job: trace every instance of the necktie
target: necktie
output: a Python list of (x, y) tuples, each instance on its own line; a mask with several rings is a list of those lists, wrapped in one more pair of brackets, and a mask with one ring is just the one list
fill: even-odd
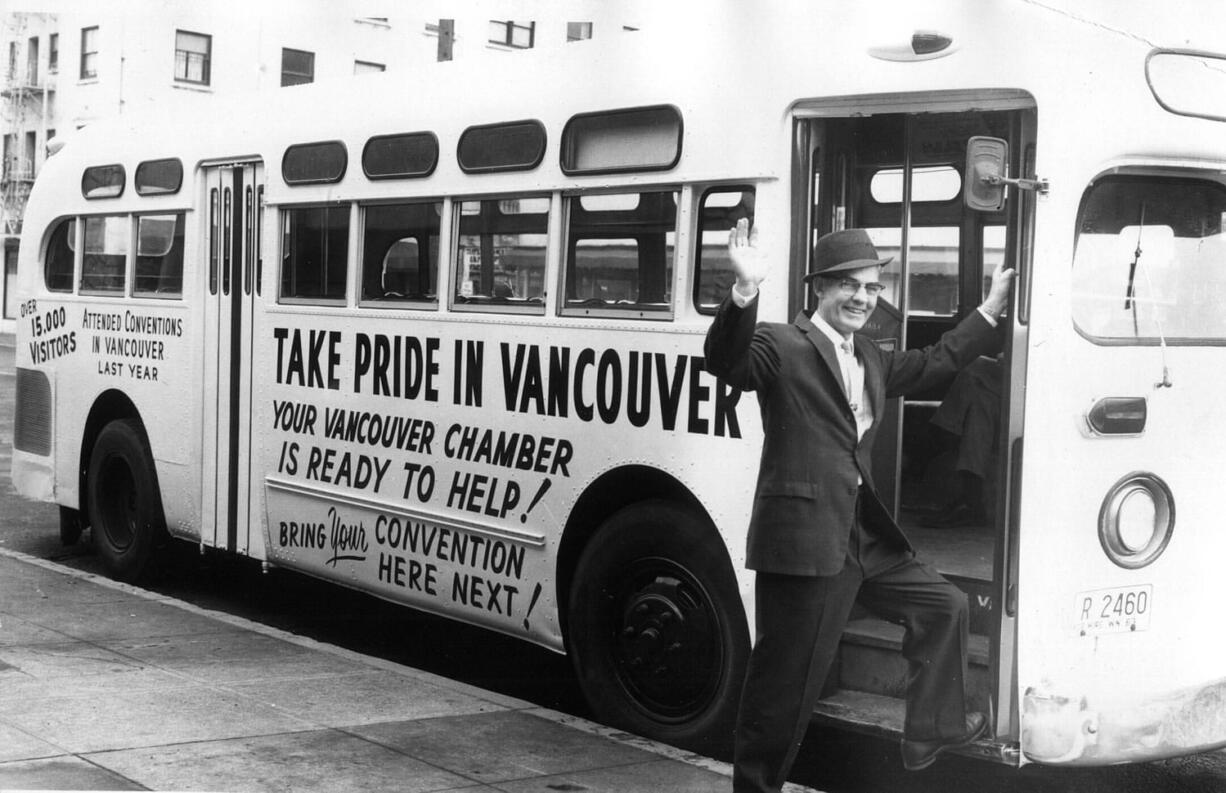
[(854, 392), (853, 386), (855, 379), (853, 373), (853, 368), (855, 364), (854, 349), (851, 340), (844, 340), (840, 346), (844, 355), (841, 358), (841, 369), (843, 374), (845, 389), (850, 406), (854, 412), (859, 412), (859, 395)]

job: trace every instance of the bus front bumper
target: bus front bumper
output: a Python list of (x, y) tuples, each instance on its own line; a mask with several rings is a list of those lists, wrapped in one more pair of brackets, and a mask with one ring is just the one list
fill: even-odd
[(1226, 745), (1226, 682), (1226, 678), (1209, 683), (1143, 697), (1113, 698), (1063, 694), (1034, 687), (1028, 688), (1024, 694), (1021, 723), (1021, 750), (1027, 760), (1044, 764), (1092, 766), (1162, 759), (1208, 751)]

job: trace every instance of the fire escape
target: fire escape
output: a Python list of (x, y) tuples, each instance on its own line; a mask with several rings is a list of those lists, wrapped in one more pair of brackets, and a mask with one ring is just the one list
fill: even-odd
[[(0, 95), (3, 117), (3, 162), (0, 168), (0, 232), (6, 248), (15, 244), (20, 234), (26, 201), (42, 158), (38, 156), (38, 146), (47, 140), (47, 123), (52, 111), (50, 104), (54, 95), (53, 72), (55, 63), (50, 57), (47, 62), (49, 74), (43, 74), (39, 57), (39, 42), (48, 40), (42, 33), (50, 29), (47, 25), (32, 24), (48, 15), (16, 13), (9, 15), (5, 39), (9, 48)], [(32, 38), (27, 38), (27, 29), (33, 30)]]

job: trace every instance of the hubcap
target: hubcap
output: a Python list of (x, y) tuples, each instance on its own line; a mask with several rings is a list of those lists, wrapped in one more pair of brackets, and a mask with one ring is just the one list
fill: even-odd
[(710, 705), (723, 673), (723, 647), (719, 621), (706, 590), (688, 570), (669, 559), (643, 559), (631, 565), (616, 598), (618, 620), (613, 650), (619, 681), (636, 705), (653, 718), (669, 722), (679, 722), (691, 719)]

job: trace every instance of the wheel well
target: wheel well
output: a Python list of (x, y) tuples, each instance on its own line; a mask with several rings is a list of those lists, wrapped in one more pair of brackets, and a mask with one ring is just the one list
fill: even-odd
[(88, 469), (96, 439), (103, 428), (112, 421), (119, 419), (134, 419), (139, 425), (142, 433), (147, 435), (138, 411), (129, 398), (120, 391), (112, 389), (100, 394), (91, 408), (83, 430), (80, 456), (78, 462), (78, 497), (79, 511), (85, 524), (89, 523), (86, 494)]
[[(667, 473), (647, 466), (630, 465), (607, 472), (594, 481), (579, 498), (571, 512), (563, 533), (558, 552), (556, 572), (559, 617), (564, 637), (568, 636), (567, 611), (570, 587), (578, 560), (587, 543), (608, 517), (626, 506), (651, 499), (665, 499), (692, 506), (701, 516), (707, 517), (706, 510), (689, 489)], [(713, 538), (719, 539), (713, 523), (710, 527)]]

